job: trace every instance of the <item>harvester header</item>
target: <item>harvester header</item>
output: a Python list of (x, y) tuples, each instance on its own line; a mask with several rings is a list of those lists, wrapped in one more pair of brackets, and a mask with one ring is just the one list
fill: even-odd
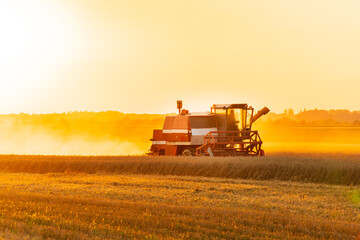
[(166, 116), (163, 127), (163, 129), (157, 129), (153, 131), (152, 145), (149, 154), (157, 156), (168, 155), (174, 156), (178, 155), (187, 156), (256, 156), (264, 156), (264, 151), (261, 147), (262, 141), (257, 131), (252, 130), (252, 124), (258, 119), (270, 111), (266, 106), (254, 115), (254, 109), (246, 104), (215, 104), (210, 108), (210, 112), (198, 113), (191, 113), (187, 110), (182, 108), (182, 102), (180, 99), (177, 103), (177, 107), (179, 111), (179, 115), (173, 116)]

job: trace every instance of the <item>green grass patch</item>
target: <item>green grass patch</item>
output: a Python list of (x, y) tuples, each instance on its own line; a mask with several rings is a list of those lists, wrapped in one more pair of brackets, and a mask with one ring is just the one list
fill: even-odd
[(352, 192), (350, 196), (350, 199), (351, 201), (355, 206), (360, 208), (360, 189), (353, 191)]

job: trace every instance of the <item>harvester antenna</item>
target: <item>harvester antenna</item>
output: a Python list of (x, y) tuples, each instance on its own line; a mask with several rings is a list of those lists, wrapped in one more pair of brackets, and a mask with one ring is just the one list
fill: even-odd
[(177, 100), (177, 108), (179, 111), (179, 116), (181, 114), (182, 104), (182, 100)]

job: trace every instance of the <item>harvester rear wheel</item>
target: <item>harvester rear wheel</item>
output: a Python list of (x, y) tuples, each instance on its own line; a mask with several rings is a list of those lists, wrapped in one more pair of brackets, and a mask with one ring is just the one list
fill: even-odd
[(182, 152), (182, 156), (195, 156), (195, 149), (191, 147), (187, 147), (189, 148), (185, 148)]

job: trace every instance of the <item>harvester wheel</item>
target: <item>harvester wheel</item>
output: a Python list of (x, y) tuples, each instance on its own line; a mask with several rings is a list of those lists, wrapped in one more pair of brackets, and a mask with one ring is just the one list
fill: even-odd
[(182, 156), (195, 156), (195, 149), (190, 147), (186, 148), (182, 151)]
[(265, 156), (265, 151), (262, 149), (260, 149), (260, 156)]

